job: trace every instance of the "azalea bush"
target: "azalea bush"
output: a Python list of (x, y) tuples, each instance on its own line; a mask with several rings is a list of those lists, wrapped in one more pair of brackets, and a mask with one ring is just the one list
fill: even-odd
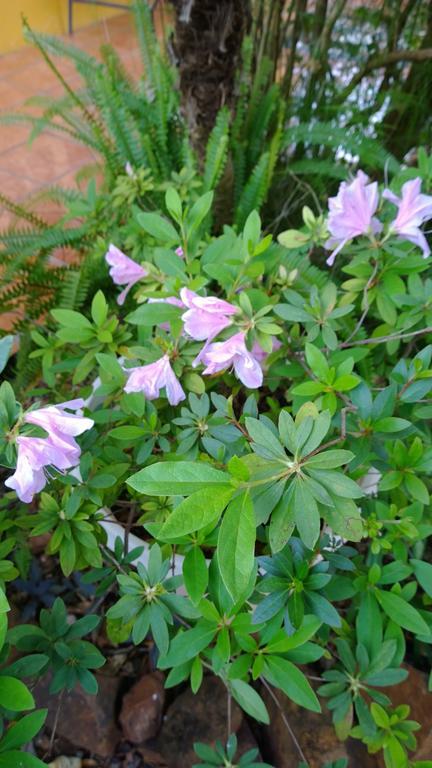
[[(116, 305), (97, 291), (88, 314), (54, 308), (43, 329), (34, 330), (31, 358), (39, 363), (38, 376), (26, 392), (14, 391), (12, 379), (0, 385), (1, 446), (7, 491), (1, 502), (2, 585), (28, 573), (28, 538), (48, 533), (46, 553), (57, 560), (66, 578), (78, 570), (95, 589), (97, 611), (70, 624), (62, 599), (41, 611), (38, 625), (16, 625), (4, 638), (0, 684), (13, 679), (16, 688), (51, 671), (52, 693), (79, 685), (92, 694), (98, 687), (93, 671), (104, 663), (98, 645), (99, 631), (126, 650), (151, 641), (157, 667), (165, 672), (167, 688), (188, 682), (195, 693), (208, 672), (218, 676), (247, 715), (264, 724), (270, 722), (266, 703), (281, 691), (298, 705), (314, 712), (329, 709), (339, 738), (356, 737), (372, 752), (382, 750), (387, 768), (428, 765), (414, 760), (416, 724), (409, 719), (409, 706), (393, 708), (388, 688), (402, 682), (408, 674), (404, 661), (429, 669), (432, 638), (430, 536), (432, 343), (427, 237), (421, 227), (432, 217), (432, 197), (420, 188), (429, 185), (429, 159), (420, 152), (420, 169), (401, 172), (384, 191), (362, 172), (341, 186), (326, 215), (304, 208), (302, 229), (265, 234), (255, 210), (239, 230), (227, 226), (219, 237), (209, 235), (213, 196), (209, 191), (189, 203), (169, 186), (163, 212), (141, 212), (137, 217), (143, 244), (141, 257), (126, 255), (122, 241), (106, 245), (105, 271), (119, 291)], [(45, 716), (34, 712), (20, 720), (0, 696), (1, 713), (17, 724), (3, 734), (0, 752), (18, 744), (13, 729), (31, 739)], [(233, 761), (238, 743), (231, 737), (226, 747), (196, 745), (201, 765)], [(6, 765), (41, 766), (33, 755), (20, 764), (14, 755)], [(255, 753), (237, 758), (240, 765), (257, 765)], [(16, 713), (32, 707), (29, 693)], [(21, 655), (18, 661), (8, 661), (14, 645)], [(139, 540), (128, 547), (130, 526)]]

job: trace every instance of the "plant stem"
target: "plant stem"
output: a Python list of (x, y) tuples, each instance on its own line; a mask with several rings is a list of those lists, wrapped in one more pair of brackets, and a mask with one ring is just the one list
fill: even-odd
[(349, 342), (344, 342), (338, 346), (339, 348), (343, 348), (355, 346), (385, 343), (389, 341), (397, 340), (432, 333), (432, 325), (427, 327), (413, 332), (405, 332), (393, 334), (372, 338), (373, 337), (367, 339)]
[(299, 754), (302, 761), (307, 764), (308, 762), (299, 742), (296, 737), (290, 725), (285, 713), (279, 700), (269, 684), (268, 684), (264, 678), (259, 678), (278, 708), (282, 719), (290, 735)]

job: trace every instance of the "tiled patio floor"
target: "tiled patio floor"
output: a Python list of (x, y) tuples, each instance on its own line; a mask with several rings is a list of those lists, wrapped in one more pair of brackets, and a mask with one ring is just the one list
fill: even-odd
[[(65, 186), (76, 186), (75, 175), (83, 165), (93, 162), (93, 156), (90, 150), (58, 134), (45, 133), (36, 139), (30, 148), (28, 144), (29, 129), (20, 125), (5, 126), (0, 124), (0, 191), (17, 202), (37, 193), (44, 187), (54, 184)], [(0, 111), (5, 112), (19, 111), (28, 98), (36, 96), (61, 96), (62, 88), (43, 60), (39, 52), (30, 45), (20, 50), (0, 56)], [(76, 32), (72, 38), (64, 37), (91, 54), (98, 56), (100, 46), (108, 41), (115, 46), (125, 66), (130, 73), (138, 76), (141, 68), (141, 61), (131, 13), (125, 12)], [(79, 76), (69, 63), (57, 58), (56, 63), (71, 86), (79, 84)], [(0, 207), (0, 229), (10, 222), (12, 216)], [(45, 205), (44, 217), (49, 220), (55, 218), (56, 210), (47, 210)], [(157, 29), (161, 21), (159, 16), (156, 20)]]

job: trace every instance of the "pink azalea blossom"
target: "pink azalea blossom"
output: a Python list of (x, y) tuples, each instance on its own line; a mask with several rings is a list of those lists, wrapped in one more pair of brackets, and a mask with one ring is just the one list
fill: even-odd
[[(147, 303), (167, 303), (180, 308), (184, 308), (183, 302), (178, 298), (174, 296), (168, 296), (170, 297), (158, 298), (149, 298)], [(160, 326), (163, 330), (170, 331), (170, 322), (161, 322)]]
[(112, 244), (110, 244), (109, 249), (106, 254), (105, 258), (110, 267), (109, 273), (113, 281), (117, 285), (126, 285), (126, 287), (119, 295), (117, 301), (119, 305), (123, 304), (129, 291), (137, 282), (148, 274), (147, 270), (124, 254), (122, 251)]
[(211, 375), (227, 369), (232, 365), (234, 368), (235, 374), (241, 382), (251, 389), (260, 387), (262, 385), (263, 375), (259, 362), (247, 348), (245, 344), (245, 333), (240, 332), (223, 342), (216, 342), (209, 345), (202, 356), (202, 360), (206, 367), (203, 371), (204, 375)]
[(181, 299), (183, 303), (188, 309), (182, 316), (185, 331), (192, 339), (200, 341), (204, 340), (210, 341), (221, 331), (231, 324), (230, 316), (234, 315), (238, 311), (237, 307), (227, 302), (216, 297), (202, 297), (183, 286), (180, 292)]
[(74, 466), (78, 463), (81, 451), (80, 447), (74, 438), (91, 428), (94, 423), (92, 419), (73, 413), (69, 413), (66, 409), (76, 411), (84, 406), (84, 400), (76, 399), (55, 406), (51, 406), (28, 412), (25, 417), (25, 422), (36, 425), (44, 429), (47, 433), (46, 443), (53, 447), (57, 453), (58, 461), (52, 462), (59, 470)]
[[(258, 341), (255, 341), (252, 347), (251, 351), (253, 356), (259, 363), (263, 363), (266, 359), (270, 353), (266, 352), (263, 348)], [(283, 345), (276, 337), (272, 337), (272, 352), (278, 350)]]
[(331, 236), (324, 246), (329, 249), (334, 248), (333, 252), (327, 260), (327, 265), (332, 266), (338, 253), (348, 241), (358, 236), (379, 232), (382, 227), (379, 221), (373, 217), (378, 205), (378, 186), (377, 182), (368, 183), (370, 179), (360, 170), (354, 180), (349, 184), (342, 181), (337, 196), (329, 199), (329, 212), (327, 227)]
[(168, 355), (165, 355), (155, 362), (142, 366), (125, 370), (129, 376), (128, 380), (124, 388), (125, 392), (143, 392), (148, 400), (152, 400), (158, 397), (162, 388), (166, 388), (166, 393), (168, 400), (171, 405), (177, 405), (180, 401), (185, 399), (186, 396), (180, 384), (171, 367)]
[(43, 467), (53, 462), (51, 453), (54, 449), (51, 445), (46, 446), (47, 441), (42, 438), (35, 438), (23, 436), (18, 436), (16, 440), (18, 451), (16, 468), (14, 474), (5, 480), (5, 485), (10, 488), (16, 491), (18, 498), (25, 503), (30, 503), (34, 495), (44, 488), (47, 480)]
[(390, 226), (390, 232), (394, 232), (401, 237), (417, 245), (422, 249), (424, 258), (428, 257), (430, 253), (430, 247), (423, 233), (420, 229), (421, 225), (432, 217), (432, 196), (421, 194), (421, 179), (418, 177), (414, 179), (406, 182), (402, 187), (402, 193), (401, 198), (398, 197), (388, 189), (384, 190), (383, 197), (398, 207), (398, 213), (395, 219)]
[(14, 474), (5, 481), (6, 486), (14, 489), (21, 501), (29, 503), (35, 494), (44, 488), (47, 480), (45, 468), (51, 466), (61, 471), (72, 468), (78, 464), (81, 451), (74, 438), (93, 426), (93, 420), (68, 412), (64, 409), (77, 410), (84, 406), (83, 399), (77, 399), (54, 406), (50, 406), (27, 413), (24, 420), (29, 423), (39, 426), (47, 432), (47, 437), (18, 436), (16, 441), (18, 452), (16, 469)]

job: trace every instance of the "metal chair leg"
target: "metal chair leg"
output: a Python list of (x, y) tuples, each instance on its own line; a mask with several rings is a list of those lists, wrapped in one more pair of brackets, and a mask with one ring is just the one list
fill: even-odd
[(68, 34), (71, 35), (73, 34), (73, 0), (68, 0)]

